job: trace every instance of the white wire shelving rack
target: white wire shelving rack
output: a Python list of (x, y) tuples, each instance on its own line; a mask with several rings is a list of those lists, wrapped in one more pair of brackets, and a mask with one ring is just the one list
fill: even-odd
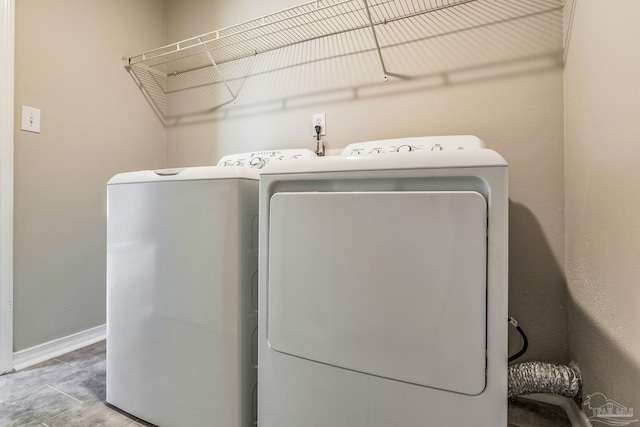
[[(478, 27), (520, 16), (529, 16), (553, 9), (562, 8), (562, 0), (317, 0), (235, 25), (210, 32), (133, 56), (125, 58), (125, 66), (161, 116), (166, 117), (166, 94), (215, 84), (226, 93), (227, 103), (235, 103), (242, 85), (237, 82), (250, 75), (252, 66), (248, 61), (260, 55), (306, 43), (350, 34), (352, 39), (362, 40), (352, 51), (375, 53), (381, 81), (386, 81), (395, 74), (387, 69), (382, 49), (444, 34), (454, 34), (471, 27)], [(446, 12), (449, 22), (442, 30), (437, 28), (440, 19), (427, 22), (423, 17)]]

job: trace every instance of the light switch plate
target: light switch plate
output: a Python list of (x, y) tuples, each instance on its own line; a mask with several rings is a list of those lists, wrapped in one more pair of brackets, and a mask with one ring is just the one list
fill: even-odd
[(40, 109), (35, 108), (22, 105), (21, 130), (31, 132), (40, 133)]

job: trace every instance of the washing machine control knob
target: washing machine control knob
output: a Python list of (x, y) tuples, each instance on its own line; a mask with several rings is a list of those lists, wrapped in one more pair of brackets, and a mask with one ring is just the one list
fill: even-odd
[(445, 148), (443, 146), (439, 144), (435, 144), (431, 149), (431, 151), (441, 151)]
[(412, 146), (408, 145), (400, 145), (396, 150), (396, 152), (409, 152), (414, 151), (414, 148)]
[(266, 161), (261, 157), (255, 157), (251, 159), (249, 164), (250, 164), (251, 167), (260, 169), (264, 167), (266, 165)]
[(383, 150), (380, 148), (373, 148), (370, 153), (372, 154), (376, 154), (383, 153)]

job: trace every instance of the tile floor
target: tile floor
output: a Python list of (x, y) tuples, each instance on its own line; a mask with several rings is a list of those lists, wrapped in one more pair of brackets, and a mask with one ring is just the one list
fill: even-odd
[(95, 427), (99, 426), (112, 427), (138, 427), (150, 425), (105, 404), (106, 349), (105, 340), (87, 347), (11, 374), (0, 376), (0, 427)]
[[(105, 404), (106, 346), (103, 341), (90, 346), (11, 374), (0, 376), (0, 427), (132, 427), (153, 426)], [(509, 403), (509, 427), (571, 427), (566, 414), (558, 407), (516, 398)]]

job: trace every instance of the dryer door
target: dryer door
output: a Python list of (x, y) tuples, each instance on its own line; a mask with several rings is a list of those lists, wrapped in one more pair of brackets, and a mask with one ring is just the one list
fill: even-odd
[(478, 192), (426, 192), (364, 192), (278, 193), (272, 196), (270, 206), (267, 336), (272, 350), (312, 361), (399, 381), (473, 395), (481, 393), (485, 387), (486, 312), (487, 202)]

